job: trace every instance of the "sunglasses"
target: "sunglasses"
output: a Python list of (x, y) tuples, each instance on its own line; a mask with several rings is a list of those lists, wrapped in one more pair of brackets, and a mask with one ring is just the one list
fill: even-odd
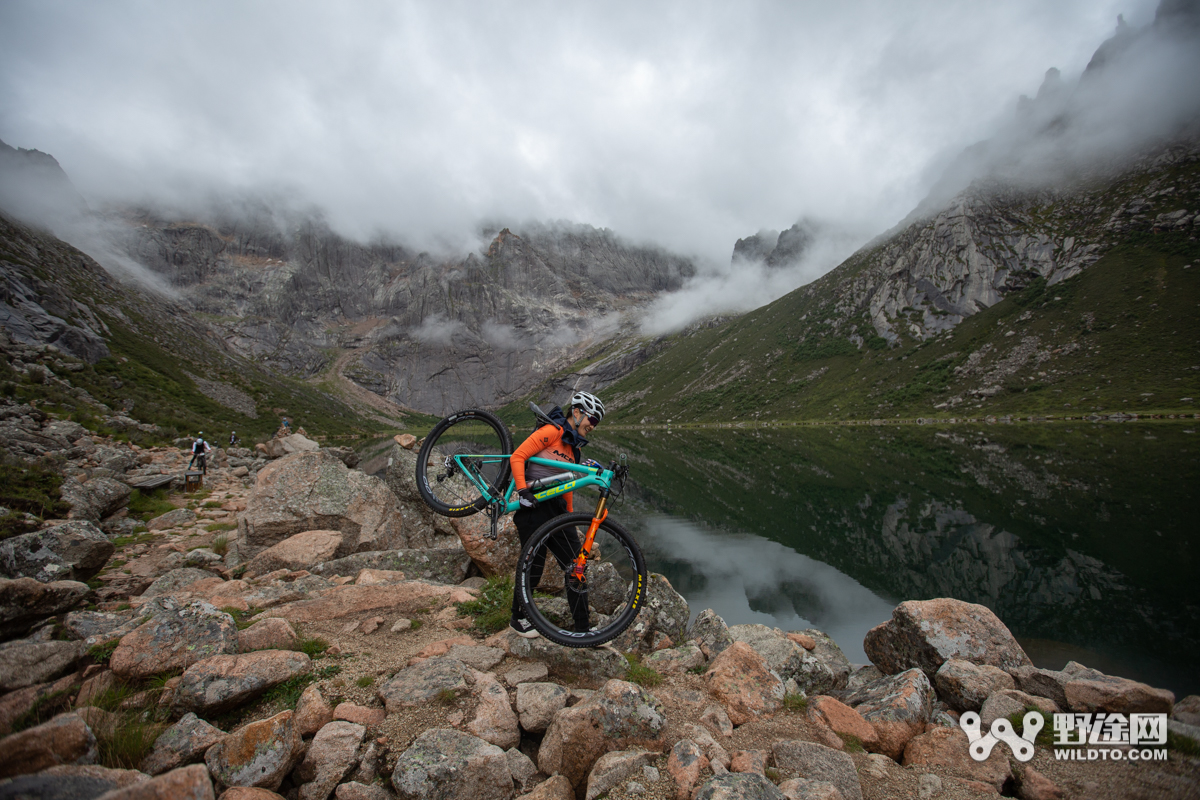
[(587, 418), (593, 427), (600, 425), (600, 420), (598, 417), (589, 415)]

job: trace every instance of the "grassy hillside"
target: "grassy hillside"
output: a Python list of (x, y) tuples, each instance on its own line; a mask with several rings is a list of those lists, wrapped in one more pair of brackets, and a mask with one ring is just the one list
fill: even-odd
[[(763, 420), (820, 420), (1004, 415), (1071, 415), (1120, 412), (1146, 414), (1192, 413), (1200, 388), (1200, 245), (1183, 233), (1135, 233), (1078, 276), (1049, 287), (1040, 278), (949, 331), (924, 342), (903, 338), (895, 348), (866, 331), (861, 351), (844, 337), (816, 337), (807, 319), (826, 308), (824, 294), (797, 291), (721, 327), (678, 336), (661, 353), (605, 391), (612, 403), (612, 423), (637, 424)], [(811, 334), (797, 344), (800, 330)]]

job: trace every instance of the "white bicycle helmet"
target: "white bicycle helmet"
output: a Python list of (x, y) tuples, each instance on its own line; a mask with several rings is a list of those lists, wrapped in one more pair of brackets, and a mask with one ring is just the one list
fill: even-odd
[(605, 409), (603, 404), (599, 398), (589, 392), (579, 391), (574, 394), (571, 399), (571, 403), (572, 407), (579, 407), (589, 416), (596, 417), (597, 421), (602, 420), (605, 413)]

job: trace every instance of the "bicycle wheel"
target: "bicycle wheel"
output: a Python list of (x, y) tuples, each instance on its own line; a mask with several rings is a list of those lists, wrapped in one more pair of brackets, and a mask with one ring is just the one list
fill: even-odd
[(644, 602), (649, 577), (640, 548), (630, 534), (617, 523), (606, 519), (597, 529), (583, 581), (574, 580), (570, 569), (592, 518), (590, 513), (571, 513), (555, 517), (540, 527), (523, 548), (518, 564), (516, 590), (529, 621), (546, 638), (561, 645), (579, 648), (594, 647), (615, 638), (631, 624)]
[(437, 513), (451, 517), (469, 516), (485, 508), (490, 500), (479, 487), (484, 486), (492, 498), (498, 499), (506, 487), (510, 472), (509, 458), (513, 449), (510, 434), (501, 420), (491, 413), (475, 408), (454, 413), (440, 421), (427, 436), (418, 454), (416, 470), (417, 485), (422, 498)]

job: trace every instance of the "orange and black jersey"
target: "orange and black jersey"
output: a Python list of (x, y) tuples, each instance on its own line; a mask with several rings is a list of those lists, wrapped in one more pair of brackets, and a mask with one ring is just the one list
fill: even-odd
[[(534, 457), (577, 464), (580, 460), (580, 448), (567, 442), (574, 438), (573, 431), (564, 431), (566, 423), (564, 419), (563, 427), (551, 424), (540, 427), (517, 448), (510, 458), (515, 483), (518, 490), (527, 488), (528, 482), (556, 474), (557, 471), (550, 467), (538, 464), (525, 464), (529, 458)], [(573, 510), (572, 492), (564, 496), (568, 513)]]

